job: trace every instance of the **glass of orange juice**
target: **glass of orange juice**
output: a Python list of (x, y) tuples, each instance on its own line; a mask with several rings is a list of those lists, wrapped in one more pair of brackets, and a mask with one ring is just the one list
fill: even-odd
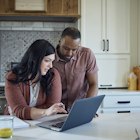
[(8, 116), (2, 115), (0, 117), (0, 138), (12, 138), (13, 134), (13, 121), (14, 117), (9, 115), (10, 116), (6, 115)]

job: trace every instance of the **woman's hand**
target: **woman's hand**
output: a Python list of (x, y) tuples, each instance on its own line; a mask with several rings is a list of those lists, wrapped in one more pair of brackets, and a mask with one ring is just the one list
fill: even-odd
[(65, 107), (63, 103), (56, 103), (54, 104), (50, 107), (48, 109), (47, 108), (45, 113), (47, 116), (59, 113), (67, 113), (67, 110), (66, 112)]

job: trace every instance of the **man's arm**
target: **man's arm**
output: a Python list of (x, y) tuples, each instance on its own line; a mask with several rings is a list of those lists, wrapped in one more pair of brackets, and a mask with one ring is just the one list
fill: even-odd
[(97, 71), (95, 72), (93, 73), (95, 74), (91, 73), (87, 73), (86, 76), (89, 86), (89, 89), (88, 89), (86, 97), (88, 98), (89, 97), (96, 96), (98, 93), (98, 71)]

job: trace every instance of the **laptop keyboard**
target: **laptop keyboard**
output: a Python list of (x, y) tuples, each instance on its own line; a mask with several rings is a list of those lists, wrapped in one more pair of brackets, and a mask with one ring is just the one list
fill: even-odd
[(64, 122), (58, 122), (58, 123), (51, 125), (54, 127), (61, 128), (63, 126)]

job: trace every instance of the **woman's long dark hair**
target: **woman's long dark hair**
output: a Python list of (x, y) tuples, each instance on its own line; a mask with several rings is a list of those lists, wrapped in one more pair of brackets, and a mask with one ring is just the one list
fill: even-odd
[(41, 40), (37, 40), (31, 44), (31, 45), (25, 53), (21, 61), (17, 66), (12, 69), (12, 72), (17, 76), (13, 79), (7, 79), (12, 82), (16, 84), (21, 82), (27, 84), (27, 82), (36, 78), (36, 82), (40, 81), (41, 87), (42, 85), (44, 92), (45, 90), (47, 94), (51, 87), (51, 81), (53, 77), (53, 73), (51, 69), (47, 72), (47, 74), (43, 76), (41, 75), (41, 71), (40, 69), (41, 63), (44, 57), (53, 54), (55, 54), (55, 48), (47, 41), (43, 39), (39, 39)]

